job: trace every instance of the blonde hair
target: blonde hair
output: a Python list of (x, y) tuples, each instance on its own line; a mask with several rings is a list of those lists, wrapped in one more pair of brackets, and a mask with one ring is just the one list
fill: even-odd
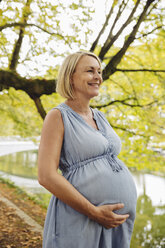
[(74, 94), (70, 80), (80, 59), (84, 56), (91, 56), (95, 58), (98, 62), (101, 68), (101, 63), (99, 59), (95, 54), (90, 52), (85, 52), (81, 51), (79, 52), (73, 53), (66, 57), (63, 63), (60, 68), (58, 76), (57, 84), (56, 88), (56, 92), (60, 94), (63, 97), (68, 99), (72, 99), (74, 98)]

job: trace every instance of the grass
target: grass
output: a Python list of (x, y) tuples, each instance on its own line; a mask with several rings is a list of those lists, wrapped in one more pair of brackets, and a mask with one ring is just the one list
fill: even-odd
[(35, 203), (46, 209), (47, 209), (50, 199), (51, 195), (50, 193), (40, 194), (33, 195), (29, 193), (26, 192), (26, 191), (19, 187), (15, 185), (15, 183), (8, 179), (3, 179), (5, 178), (0, 177), (0, 183), (6, 184), (9, 187), (15, 189), (16, 194), (20, 197), (22, 197), (22, 198), (31, 200)]

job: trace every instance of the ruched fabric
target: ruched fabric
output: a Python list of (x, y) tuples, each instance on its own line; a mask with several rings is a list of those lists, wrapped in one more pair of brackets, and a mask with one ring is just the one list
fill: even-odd
[(123, 214), (129, 213), (129, 218), (121, 225), (115, 228), (107, 229), (65, 204), (53, 195), (50, 201), (45, 222), (43, 238), (43, 248), (129, 248), (135, 218), (137, 194), (134, 182), (128, 169), (124, 163), (117, 157), (121, 149), (121, 140), (101, 112), (96, 109), (91, 109), (93, 113), (93, 117), (96, 123), (98, 130), (89, 125), (81, 116), (64, 103), (56, 107), (61, 113), (64, 125), (64, 137), (60, 160), (59, 167), (64, 177), (84, 196), (93, 204), (97, 206), (107, 204), (124, 203), (124, 208), (115, 211), (116, 213)]

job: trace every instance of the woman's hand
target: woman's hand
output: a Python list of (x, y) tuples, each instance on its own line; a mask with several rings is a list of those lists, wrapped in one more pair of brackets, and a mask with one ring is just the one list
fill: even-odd
[(120, 203), (117, 204), (108, 205), (104, 205), (98, 206), (94, 209), (96, 210), (94, 214), (91, 219), (92, 219), (97, 222), (101, 225), (108, 229), (111, 228), (117, 227), (118, 226), (125, 222), (126, 220), (129, 216), (129, 214), (120, 215), (113, 212), (114, 210), (118, 210), (124, 207), (124, 204)]

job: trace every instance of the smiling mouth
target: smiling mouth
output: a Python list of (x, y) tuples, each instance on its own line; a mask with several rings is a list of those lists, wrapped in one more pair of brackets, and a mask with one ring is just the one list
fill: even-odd
[(91, 86), (99, 88), (99, 84), (97, 83), (88, 83), (89, 86)]

